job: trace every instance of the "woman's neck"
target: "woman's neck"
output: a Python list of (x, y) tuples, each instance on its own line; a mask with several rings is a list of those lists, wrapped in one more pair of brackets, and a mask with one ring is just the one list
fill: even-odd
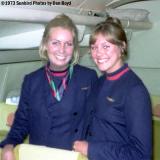
[(68, 68), (68, 64), (67, 66), (57, 66), (50, 64), (49, 66), (50, 70), (55, 71), (61, 71), (59, 72), (66, 70)]
[(110, 74), (115, 72), (121, 68), (123, 65), (124, 67), (124, 62), (120, 60), (120, 61), (115, 64), (113, 65), (115, 66), (113, 66), (105, 72), (108, 74)]

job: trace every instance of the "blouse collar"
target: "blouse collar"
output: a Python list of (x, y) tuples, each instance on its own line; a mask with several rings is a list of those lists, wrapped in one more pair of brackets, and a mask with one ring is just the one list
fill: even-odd
[(129, 69), (128, 64), (125, 63), (123, 66), (114, 72), (110, 73), (107, 73), (106, 78), (108, 80), (112, 80), (110, 81), (114, 80), (117, 80), (123, 75), (127, 72), (128, 72)]

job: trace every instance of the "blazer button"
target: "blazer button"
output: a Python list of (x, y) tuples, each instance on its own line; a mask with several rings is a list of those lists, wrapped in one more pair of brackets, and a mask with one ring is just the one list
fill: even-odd
[(74, 117), (75, 116), (79, 114), (76, 112), (73, 113)]
[(92, 136), (92, 133), (90, 132), (87, 134), (90, 136)]
[(90, 114), (93, 115), (93, 112), (95, 111), (91, 110)]
[(75, 133), (79, 132), (78, 131), (78, 129), (75, 129)]

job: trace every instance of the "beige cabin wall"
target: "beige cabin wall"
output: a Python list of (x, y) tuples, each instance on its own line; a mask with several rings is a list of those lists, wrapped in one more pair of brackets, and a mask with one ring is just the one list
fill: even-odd
[(149, 20), (153, 23), (153, 25), (152, 29), (148, 30), (138, 31), (133, 31), (132, 34), (131, 39), (129, 42), (129, 57), (128, 62), (130, 66), (132, 66), (133, 70), (140, 76), (146, 85), (149, 90), (150, 93), (156, 95), (160, 95), (160, 12), (159, 8), (160, 4), (160, 1), (154, 0), (152, 1), (146, 1), (129, 4), (119, 8), (141, 8), (146, 9), (150, 12), (149, 16)]

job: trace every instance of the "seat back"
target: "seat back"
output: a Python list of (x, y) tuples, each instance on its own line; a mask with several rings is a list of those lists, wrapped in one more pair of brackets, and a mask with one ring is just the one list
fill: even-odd
[(153, 160), (160, 160), (160, 151), (159, 153), (160, 149), (160, 120), (159, 113), (158, 113), (160, 110), (160, 108), (156, 108), (160, 106), (157, 105), (160, 105), (160, 96), (154, 95), (151, 96), (152, 105), (153, 115), (153, 120), (152, 118), (153, 122)]
[(2, 102), (0, 104), (0, 140), (2, 140), (6, 135), (10, 129), (10, 125), (9, 122), (10, 124), (9, 120), (10, 121), (9, 117), (12, 112), (14, 114), (17, 108), (17, 106), (13, 105), (9, 105)]

